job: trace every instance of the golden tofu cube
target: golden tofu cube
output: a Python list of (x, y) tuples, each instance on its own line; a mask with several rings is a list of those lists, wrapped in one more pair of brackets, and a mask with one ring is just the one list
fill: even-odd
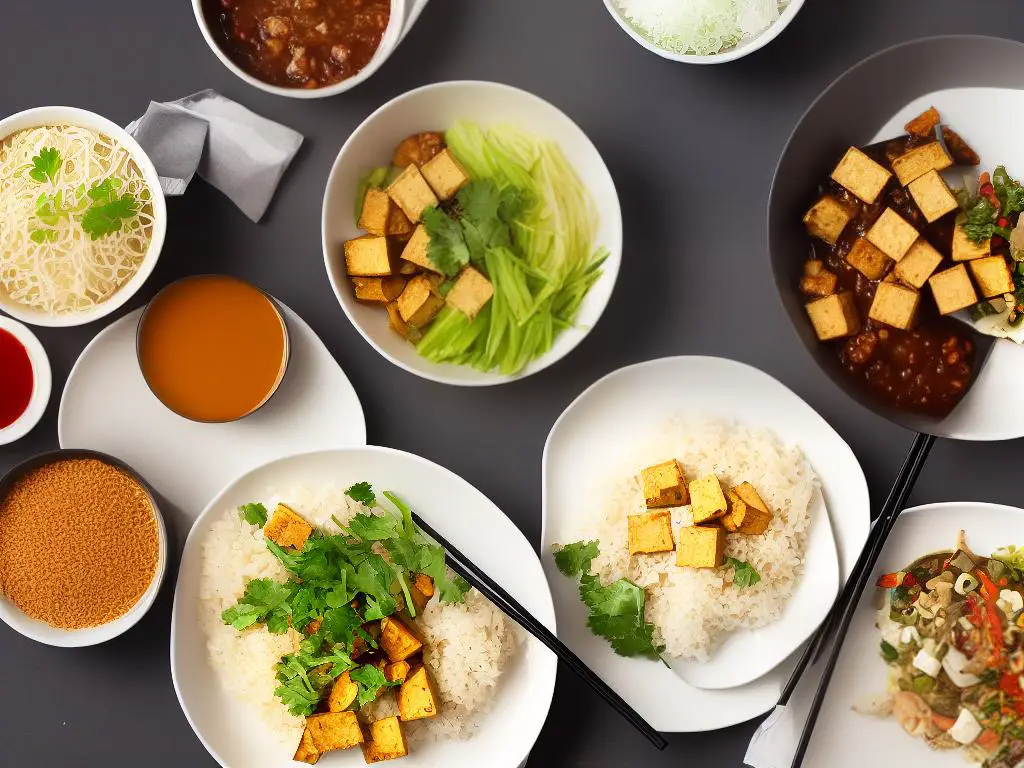
[(321, 755), (314, 743), (308, 726), (303, 732), (299, 743), (293, 758), (294, 761), (314, 765), (317, 763)]
[(435, 687), (425, 667), (421, 665), (411, 672), (399, 688), (396, 698), (400, 719), (405, 722), (421, 719), (435, 717), (438, 713), (438, 706), (439, 698)]
[(356, 299), (360, 301), (377, 304), (386, 304), (396, 300), (401, 294), (404, 289), (406, 282), (405, 278), (398, 276), (389, 276), (385, 277), (352, 277)]
[(941, 171), (952, 166), (954, 162), (942, 145), (937, 141), (933, 141), (910, 150), (892, 161), (892, 167), (901, 185), (906, 186), (931, 170)]
[(390, 214), (393, 209), (391, 199), (383, 189), (372, 187), (367, 190), (357, 224), (358, 227), (373, 235), (382, 236), (388, 234), (387, 229)]
[(419, 652), (422, 648), (422, 642), (399, 620), (393, 616), (382, 618), (380, 625), (381, 629), (379, 643), (380, 647), (387, 655), (391, 662), (402, 661)]
[(411, 670), (411, 664), (407, 661), (403, 660), (398, 662), (390, 663), (386, 663), (383, 668), (383, 672), (386, 680), (390, 682), (404, 682)]
[(867, 232), (866, 237), (870, 242), (895, 261), (901, 260), (917, 238), (919, 233), (916, 228), (904, 219), (891, 208), (886, 208)]
[(907, 330), (911, 328), (915, 322), (920, 296), (918, 291), (895, 282), (883, 282), (878, 284), (874, 298), (868, 314), (870, 318), (890, 326)]
[(391, 205), (390, 210), (385, 229), (385, 234), (400, 239), (412, 234), (416, 225), (395, 205)]
[(439, 199), (445, 201), (454, 196), (470, 179), (469, 175), (461, 164), (447, 147), (421, 166), (420, 170), (424, 178)]
[(896, 265), (894, 272), (897, 278), (904, 283), (916, 289), (920, 290), (942, 262), (942, 255), (923, 238), (918, 238), (906, 254)]
[(437, 314), (446, 302), (437, 294), (434, 283), (425, 275), (417, 275), (408, 282), (404, 290), (397, 300), (397, 306), (402, 320), (416, 328), (421, 328), (430, 322)]
[(761, 535), (767, 530), (773, 518), (773, 514), (767, 510), (756, 491), (748, 483), (744, 483), (756, 498), (758, 506), (745, 500), (738, 491), (740, 487), (729, 490), (726, 493), (729, 504), (729, 510), (722, 520), (722, 524), (728, 531), (740, 533), (746, 535)]
[(484, 275), (471, 266), (467, 266), (461, 270), (454, 284), (445, 298), (447, 304), (467, 315), (472, 320), (479, 312), (491, 299), (494, 292), (493, 285)]
[(419, 222), (423, 211), (427, 208), (437, 206), (439, 201), (419, 170), (415, 165), (409, 165), (387, 189), (387, 193), (394, 202), (411, 222)]
[(365, 763), (368, 764), (400, 758), (408, 755), (408, 746), (398, 716), (393, 716), (375, 721), (369, 725), (369, 736), (367, 741), (361, 745)]
[(819, 340), (824, 341), (850, 336), (860, 331), (861, 321), (852, 294), (849, 290), (807, 303), (805, 307)]
[(365, 235), (344, 243), (344, 254), (347, 274), (351, 276), (387, 276), (392, 274), (393, 267), (391, 245), (385, 236)]
[(884, 276), (891, 261), (889, 257), (864, 237), (857, 239), (846, 256), (846, 261), (870, 280), (879, 280)]
[(719, 525), (696, 525), (691, 527), (684, 526), (679, 529), (679, 541), (676, 552), (676, 565), (683, 567), (708, 568), (716, 568), (722, 565), (724, 561), (724, 550), (726, 542), (726, 530)]
[(973, 260), (968, 262), (980, 295), (985, 298), (990, 298), (1014, 292), (1014, 282), (1012, 274), (1004, 256), (997, 255)]
[(656, 553), (671, 551), (674, 547), (674, 542), (672, 536), (672, 520), (671, 513), (665, 510), (627, 516), (628, 532), (629, 555)]
[(680, 506), (688, 503), (689, 499), (686, 479), (681, 464), (674, 459), (643, 469), (641, 473), (646, 504), (648, 508)]
[(844, 206), (834, 196), (826, 195), (820, 199), (808, 210), (803, 219), (804, 224), (811, 235), (817, 237), (830, 245), (834, 245), (854, 215), (853, 211)]
[(313, 526), (308, 523), (299, 515), (284, 504), (278, 504), (272, 516), (263, 529), (264, 537), (272, 541), (282, 548), (293, 548), (300, 551), (313, 531)]
[(962, 222), (958, 222), (953, 230), (951, 249), (951, 257), (953, 261), (964, 261), (991, 256), (991, 239), (987, 239), (981, 243), (976, 243), (969, 238), (963, 227)]
[(691, 509), (691, 514), (694, 524), (700, 524), (720, 517), (726, 513), (728, 507), (726, 498), (720, 482), (716, 475), (710, 474), (699, 478), (689, 483), (689, 490)]
[(928, 281), (933, 293), (940, 314), (949, 314), (965, 308), (978, 302), (978, 298), (966, 268), (965, 264), (960, 264), (933, 275)]
[(421, 573), (416, 573), (413, 577), (412, 585), (428, 599), (435, 594), (435, 585), (432, 578), (425, 574)]
[(358, 685), (351, 678), (350, 674), (347, 670), (339, 676), (335, 681), (331, 689), (328, 700), (328, 712), (341, 712), (347, 710), (356, 699), (358, 692)]
[(832, 173), (831, 178), (854, 195), (869, 204), (874, 203), (880, 193), (891, 177), (891, 173), (856, 147), (850, 147)]
[(402, 260), (431, 271), (439, 273), (439, 271), (429, 259), (429, 235), (425, 227), (420, 223), (416, 228), (401, 253)]
[(918, 207), (929, 223), (933, 222), (958, 208), (957, 200), (938, 171), (932, 170), (919, 177), (909, 184), (907, 188)]
[(347, 749), (363, 743), (364, 736), (355, 712), (347, 711), (311, 715), (306, 718), (306, 728), (317, 751), (322, 754), (329, 751)]

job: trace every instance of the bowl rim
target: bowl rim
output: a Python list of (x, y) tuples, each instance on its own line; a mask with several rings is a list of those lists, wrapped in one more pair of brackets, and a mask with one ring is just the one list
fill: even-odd
[[(150, 503), (157, 528), (158, 549), (156, 569), (149, 585), (137, 602), (123, 614), (109, 622), (97, 626), (71, 630), (61, 630), (29, 617), (5, 596), (0, 595), (0, 621), (23, 636), (45, 645), (66, 648), (78, 648), (98, 645), (118, 637), (134, 627), (151, 608), (159, 593), (166, 574), (169, 556), (168, 535), (156, 492), (142, 476), (126, 463), (109, 454), (89, 449), (57, 449), (32, 456), (18, 463), (0, 477), (0, 502), (5, 496), (10, 486), (28, 472), (63, 460), (82, 459), (96, 459), (126, 474), (144, 490)], [(9, 620), (12, 615), (23, 617), (24, 623)]]
[(723, 63), (740, 59), (762, 48), (781, 34), (803, 7), (805, 0), (790, 0), (778, 18), (758, 36), (715, 54), (704, 55), (694, 54), (679, 54), (663, 49), (634, 29), (615, 6), (613, 0), (604, 0), (605, 8), (622, 29), (636, 42), (649, 51), (665, 59), (682, 63), (702, 65), (709, 65)]
[(203, 37), (208, 46), (224, 66), (236, 76), (250, 85), (271, 94), (298, 99), (317, 99), (330, 97), (351, 90), (369, 78), (389, 59), (401, 40), (405, 29), (408, 3), (415, 0), (390, 0), (391, 10), (388, 23), (380, 42), (369, 62), (353, 76), (327, 86), (315, 88), (291, 88), (268, 83), (246, 72), (229, 57), (214, 37), (203, 11), (203, 0), (192, 0), (193, 13)]
[(54, 315), (30, 309), (0, 296), (0, 310), (23, 323), (39, 327), (74, 327), (88, 324), (112, 314), (126, 304), (141, 288), (152, 274), (159, 259), (165, 239), (167, 224), (166, 201), (156, 169), (146, 152), (126, 130), (106, 117), (86, 109), (56, 105), (29, 108), (0, 120), (0, 141), (24, 129), (59, 123), (71, 124), (105, 133), (122, 145), (130, 154), (139, 167), (150, 192), (153, 211), (153, 230), (148, 248), (135, 274), (106, 300), (86, 311)]
[(0, 315), (0, 329), (9, 333), (26, 348), (33, 374), (33, 387), (29, 402), (23, 413), (10, 424), (0, 429), (0, 445), (14, 443), (32, 431), (44, 415), (52, 393), (52, 372), (50, 362), (44, 347), (30, 328), (15, 319)]
[[(623, 226), (621, 201), (611, 172), (596, 146), (580, 125), (555, 105), (540, 96), (514, 86), (487, 80), (452, 80), (423, 85), (394, 97), (377, 108), (354, 129), (338, 151), (327, 178), (321, 210), (321, 233), (324, 264), (333, 293), (349, 321), (368, 344), (388, 361), (407, 372), (424, 379), (447, 385), (466, 387), (480, 387), (495, 386), (525, 379), (546, 369), (566, 357), (589, 335), (605, 313), (617, 283), (623, 255)], [(328, 241), (328, 222), (333, 188), (341, 172), (342, 161), (353, 142), (372, 129), (373, 124), (391, 108), (429, 92), (464, 89), (485, 88), (501, 92), (510, 97), (529, 101), (555, 113), (577, 132), (583, 146), (592, 150), (599, 163), (599, 169), (607, 178), (614, 196), (614, 210), (598, 212), (602, 222), (609, 222), (613, 231), (612, 239), (618, 239), (617, 249), (609, 248), (609, 255), (602, 266), (603, 272), (598, 282), (609, 281), (608, 293), (595, 311), (595, 318), (566, 349), (557, 354), (550, 350), (530, 363), (520, 372), (510, 375), (489, 371), (472, 378), (462, 378), (444, 373), (448, 369), (464, 370), (467, 366), (431, 363), (424, 358), (418, 358), (437, 369), (430, 370), (412, 365), (392, 355), (379, 345), (351, 312), (344, 299), (348, 286), (339, 284), (332, 269), (331, 245)]]

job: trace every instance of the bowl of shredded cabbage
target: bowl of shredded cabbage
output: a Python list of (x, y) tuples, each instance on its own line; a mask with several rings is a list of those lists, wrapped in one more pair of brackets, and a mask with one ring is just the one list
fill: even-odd
[(604, 0), (607, 10), (626, 33), (642, 46), (664, 58), (685, 63), (700, 64), (722, 63), (741, 58), (761, 48), (780, 34), (801, 9), (805, 0)]
[(332, 168), (323, 202), (322, 233), (326, 269), (338, 302), (361, 335), (387, 359), (411, 373), (442, 383), (467, 386), (499, 384), (536, 373), (570, 353), (598, 321), (612, 293), (621, 261), (622, 225), (620, 206), (613, 179), (594, 145), (571, 119), (546, 101), (516, 88), (487, 82), (460, 81), (430, 85), (399, 96), (376, 111), (345, 142)]

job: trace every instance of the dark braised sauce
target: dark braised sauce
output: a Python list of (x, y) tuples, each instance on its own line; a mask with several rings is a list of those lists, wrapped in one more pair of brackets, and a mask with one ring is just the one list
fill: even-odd
[(367, 65), (379, 46), (390, 17), (390, 0), (203, 0), (204, 16), (217, 42), (230, 59), (246, 72), (267, 83), (283, 87), (316, 88), (333, 84), (353, 76)]
[[(864, 322), (860, 332), (854, 336), (828, 343), (834, 348), (846, 373), (877, 399), (895, 408), (941, 417), (947, 415), (966, 393), (973, 375), (975, 346), (972, 330), (961, 322), (939, 314), (927, 285), (923, 286), (916, 324), (910, 331), (890, 327), (867, 317), (879, 281), (870, 280), (846, 262), (845, 258), (855, 240), (866, 232), (886, 207), (891, 207), (918, 230), (925, 239), (945, 257), (939, 270), (949, 267), (955, 211), (929, 225), (894, 174), (874, 205), (866, 205), (828, 177), (818, 194), (828, 192), (858, 212), (834, 247), (814, 238), (810, 245), (810, 258), (821, 259), (838, 277), (838, 290), (853, 291), (859, 313)], [(916, 137), (904, 136), (893, 140), (861, 149), (891, 171), (891, 160), (923, 142)]]

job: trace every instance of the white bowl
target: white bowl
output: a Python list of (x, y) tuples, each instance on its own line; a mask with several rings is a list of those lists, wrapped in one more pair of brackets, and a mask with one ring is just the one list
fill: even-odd
[[(465, 555), (512, 594), (531, 614), (554, 632), (555, 620), (551, 594), (535, 551), (515, 525), (489, 499), (463, 479), (426, 459), (388, 448), (363, 446), (300, 454), (265, 464), (237, 478), (212, 499), (195, 523), (184, 547), (174, 599), (170, 646), (171, 671), (178, 700), (192, 728), (215, 761), (226, 768), (289, 768), (292, 751), (278, 743), (260, 724), (258, 713), (225, 689), (210, 662), (206, 633), (201, 625), (200, 606), (203, 548), (213, 522), (238, 506), (293, 487), (341, 486), (368, 480), (379, 491), (392, 489)], [(470, 767), (515, 768), (524, 762), (544, 724), (554, 692), (557, 658), (537, 641), (527, 635), (499, 679), (491, 709), (478, 720), (479, 728), (468, 738), (413, 745), (401, 764), (403, 768)], [(320, 766), (362, 766), (359, 751), (326, 754)]]
[(33, 389), (29, 403), (24, 413), (8, 426), (0, 429), (0, 445), (12, 443), (29, 433), (37, 425), (44, 413), (50, 397), (52, 385), (52, 375), (48, 357), (42, 345), (34, 334), (24, 325), (14, 320), (0, 316), (0, 329), (7, 331), (23, 344), (28, 354), (33, 374)]
[(47, 645), (61, 647), (81, 647), (97, 645), (119, 636), (135, 625), (151, 607), (156, 598), (165, 575), (168, 557), (168, 545), (165, 524), (154, 493), (148, 484), (130, 467), (114, 457), (95, 451), (80, 449), (63, 449), (35, 456), (15, 466), (0, 481), (0, 500), (11, 484), (31, 470), (60, 460), (73, 459), (96, 459), (117, 468), (135, 480), (148, 494), (157, 526), (158, 542), (158, 556), (156, 570), (149, 586), (137, 603), (121, 617), (100, 626), (74, 630), (56, 628), (28, 616), (0, 593), (0, 620), (24, 636)]
[(158, 175), (150, 159), (134, 139), (122, 127), (95, 113), (77, 108), (61, 106), (49, 106), (29, 109), (0, 120), (0, 141), (22, 129), (47, 125), (70, 124), (98, 131), (114, 139), (129, 152), (141, 171), (152, 196), (153, 230), (149, 247), (136, 273), (108, 299), (89, 310), (55, 315), (11, 301), (0, 287), (0, 309), (21, 321), (35, 326), (67, 327), (84, 325), (109, 315), (130, 300), (150, 276), (158, 260), (166, 233), (167, 217), (165, 201)]
[(660, 47), (636, 29), (621, 13), (615, 6), (613, 0), (604, 0), (605, 7), (622, 29), (634, 40), (648, 50), (664, 58), (678, 62), (702, 65), (724, 63), (744, 57), (766, 45), (777, 37), (786, 28), (803, 6), (805, 0), (791, 0), (775, 22), (757, 37), (740, 43), (719, 53), (709, 55), (679, 54)]
[[(272, 94), (300, 99), (313, 99), (329, 97), (348, 91), (366, 80), (380, 68), (393, 52), (407, 30), (407, 20), (410, 27), (428, 0), (391, 0), (391, 13), (380, 43), (373, 56), (364, 68), (353, 76), (334, 84), (319, 88), (283, 87), (268, 83), (246, 72), (227, 55), (213, 35), (206, 20), (202, 6), (203, 0), (192, 0), (194, 15), (206, 42), (215, 55), (231, 72), (249, 84)], [(407, 14), (407, 6), (412, 6)]]
[[(602, 314), (612, 294), (622, 259), (622, 213), (613, 180), (600, 154), (581, 129), (565, 114), (539, 97), (513, 87), (489, 82), (455, 81), (426, 86), (396, 97), (369, 116), (346, 140), (330, 172), (323, 204), (322, 229), (325, 265), (337, 299), (354, 326), (375, 349), (394, 364), (421, 377), (446, 384), (476, 386), (500, 384), (536, 373), (560, 360), (583, 339)], [(479, 371), (467, 366), (433, 363), (420, 356), (414, 347), (389, 329), (387, 315), (382, 309), (357, 302), (343, 264), (342, 243), (361, 234), (354, 221), (355, 193), (359, 179), (368, 171), (389, 161), (395, 146), (404, 138), (419, 131), (445, 129), (461, 118), (486, 126), (511, 124), (557, 143), (594, 200), (601, 220), (595, 244), (606, 248), (610, 254), (602, 266), (603, 274), (587, 294), (580, 309), (576, 326), (558, 334), (551, 349), (514, 376)]]

